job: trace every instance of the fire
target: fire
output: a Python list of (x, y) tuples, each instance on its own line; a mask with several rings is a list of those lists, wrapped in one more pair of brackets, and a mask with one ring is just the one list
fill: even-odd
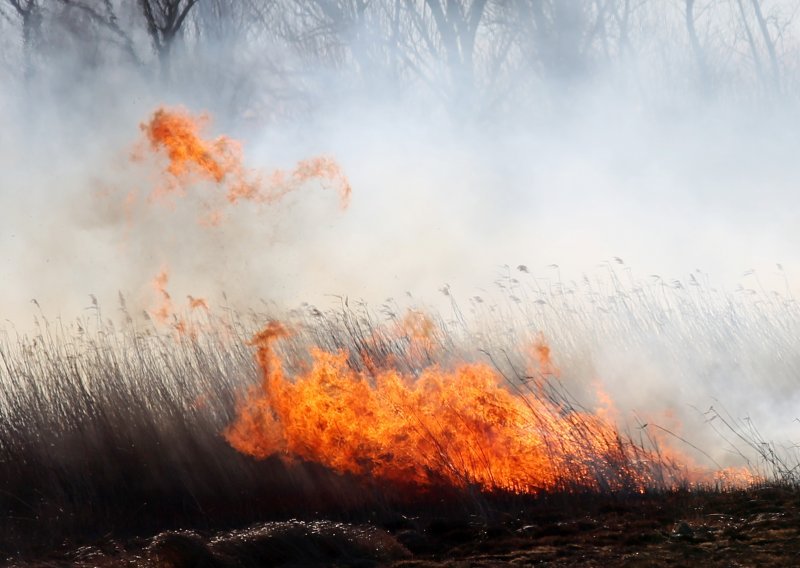
[[(165, 265), (152, 280), (151, 285), (158, 298), (157, 305), (150, 310), (150, 314), (157, 323), (165, 325), (171, 322), (174, 330), (181, 336), (187, 335), (195, 337), (198, 331), (194, 322), (176, 313), (171, 295), (168, 290), (169, 276), (169, 269)], [(187, 306), (189, 311), (202, 310), (208, 314), (209, 306), (207, 299), (187, 295)]]
[(348, 206), (352, 190), (348, 180), (337, 163), (329, 156), (320, 156), (300, 161), (292, 171), (277, 170), (267, 173), (244, 166), (242, 143), (223, 135), (210, 139), (203, 136), (211, 120), (208, 114), (194, 116), (185, 110), (160, 108), (154, 112), (150, 120), (140, 125), (145, 137), (145, 143), (136, 148), (132, 157), (136, 161), (142, 161), (149, 154), (166, 157), (167, 161), (163, 174), (150, 196), (150, 201), (162, 201), (187, 194), (189, 189), (200, 182), (210, 183), (224, 191), (223, 199), (215, 199), (213, 195), (203, 202), (206, 212), (198, 221), (204, 226), (218, 226), (224, 218), (222, 207), (245, 201), (260, 203), (273, 203), (310, 182), (319, 182), (322, 186), (338, 189), (342, 209)]
[(338, 187), (339, 191), (341, 208), (346, 209), (349, 204), (352, 190), (348, 180), (337, 163), (331, 157), (325, 156), (320, 156), (304, 160), (298, 163), (291, 175), (294, 185), (299, 185), (311, 180), (318, 179), (325, 182), (329, 182), (333, 187)]
[(165, 324), (169, 319), (173, 312), (172, 300), (167, 288), (169, 277), (168, 269), (164, 266), (152, 281), (151, 284), (159, 299), (158, 306), (150, 311), (151, 315), (158, 323)]
[(178, 180), (184, 179), (195, 172), (218, 183), (222, 182), (226, 176), (231, 176), (240, 182), (245, 173), (241, 164), (241, 148), (239, 144), (225, 136), (221, 136), (210, 142), (200, 137), (200, 133), (209, 121), (208, 115), (202, 115), (194, 119), (187, 113), (179, 111), (171, 111), (162, 108), (155, 111), (150, 121), (142, 125), (142, 129), (147, 137), (153, 149), (161, 149), (166, 151), (169, 161), (167, 171)]
[(437, 342), (435, 322), (430, 316), (422, 311), (408, 310), (404, 317), (399, 322), (396, 332), (397, 338), (404, 338), (407, 342), (404, 354), (409, 364), (415, 367), (423, 367), (427, 363), (431, 361), (431, 357), (436, 354), (439, 346)]
[(193, 310), (198, 309), (202, 309), (208, 312), (209, 308), (208, 301), (204, 298), (196, 298), (188, 294), (187, 298), (189, 303), (189, 308)]
[[(310, 183), (338, 190), (342, 209), (348, 207), (352, 191), (349, 181), (336, 161), (328, 156), (316, 156), (301, 161), (291, 170), (260, 171), (245, 166), (242, 143), (227, 136), (208, 137), (206, 133), (211, 123), (211, 117), (207, 114), (194, 115), (181, 108), (158, 108), (141, 126), (143, 139), (134, 149), (130, 159), (136, 162), (148, 161), (159, 166), (147, 203), (160, 202), (174, 203), (174, 198), (187, 196), (190, 191), (209, 190), (197, 200), (201, 211), (197, 222), (204, 227), (218, 227), (226, 220), (225, 209), (246, 201), (258, 204), (269, 204)], [(157, 296), (157, 306), (148, 310), (154, 321), (163, 324), (170, 323), (182, 336), (193, 327), (177, 314), (167, 287), (169, 278), (168, 271), (164, 267), (150, 283)], [(135, 216), (141, 203), (139, 189), (129, 189), (120, 208), (126, 221), (126, 233), (133, 229)], [(188, 311), (201, 309), (208, 313), (209, 307), (206, 299), (188, 297)]]
[[(236, 450), (260, 458), (279, 455), (284, 461), (302, 460), (321, 464), (337, 472), (354, 474), (397, 485), (425, 488), (441, 485), (530, 493), (559, 490), (642, 490), (668, 484), (662, 459), (623, 438), (611, 423), (594, 414), (568, 407), (539, 393), (538, 388), (511, 387), (497, 371), (482, 363), (462, 363), (449, 370), (432, 364), (413, 377), (390, 368), (373, 370), (367, 375), (348, 366), (346, 353), (331, 353), (312, 348), (309, 368), (289, 377), (273, 344), (288, 333), (284, 327), (274, 321), (252, 339), (263, 375), (262, 382), (241, 401), (236, 419), (223, 434)], [(542, 363), (552, 364), (544, 344), (536, 345)]]
[[(742, 485), (755, 480), (744, 471), (727, 470), (708, 475), (689, 468), (690, 460), (662, 444), (658, 433), (650, 438), (660, 443), (648, 450), (619, 433), (612, 419), (618, 415), (612, 400), (598, 387), (599, 410), (593, 412), (577, 408), (548, 389), (549, 379), (560, 377), (549, 346), (540, 335), (529, 350), (532, 369), (520, 382), (512, 383), (496, 369), (483, 363), (462, 362), (448, 367), (440, 366), (443, 330), (428, 314), (410, 310), (391, 331), (373, 330), (375, 346), (386, 339), (399, 349), (372, 349), (365, 343), (359, 356), (364, 370), (355, 369), (347, 353), (310, 349), (310, 364), (290, 375), (274, 347), (276, 342), (290, 333), (278, 322), (270, 323), (252, 339), (263, 381), (240, 400), (236, 418), (223, 435), (236, 450), (260, 459), (276, 455), (287, 462), (299, 460), (318, 463), (334, 471), (404, 487), (428, 489), (441, 485), (534, 494), (552, 491), (644, 491), (650, 488), (671, 488), (687, 481), (717, 481), (726, 485)], [(234, 206), (242, 202), (271, 203), (311, 181), (338, 189), (343, 209), (348, 205), (352, 188), (336, 162), (326, 156), (300, 161), (294, 169), (260, 172), (244, 167), (241, 143), (223, 135), (211, 140), (202, 136), (211, 118), (161, 108), (142, 127), (150, 151), (166, 160), (163, 182), (151, 193), (151, 200), (183, 195), (201, 181), (219, 190), (216, 200), (203, 201), (202, 225), (216, 226), (224, 222), (223, 206)], [(166, 267), (151, 282), (159, 303), (150, 311), (155, 321), (170, 325), (182, 337), (195, 338), (196, 329), (191, 321), (175, 314)], [(188, 310), (210, 311), (206, 299), (188, 296)], [(136, 204), (137, 193), (130, 193), (126, 201), (126, 218)]]
[(434, 323), (428, 315), (422, 312), (414, 310), (409, 310), (402, 319), (400, 326), (403, 332), (413, 341), (417, 341), (428, 345), (432, 340), (434, 329)]

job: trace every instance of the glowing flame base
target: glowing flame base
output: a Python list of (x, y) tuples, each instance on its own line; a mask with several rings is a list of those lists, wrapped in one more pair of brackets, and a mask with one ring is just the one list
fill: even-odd
[(273, 322), (253, 338), (264, 381), (241, 401), (237, 419), (224, 433), (229, 443), (238, 450), (261, 459), (276, 455), (288, 462), (296, 460), (319, 463), (337, 472), (353, 474), (394, 485), (424, 489), (443, 485), (536, 494), (545, 491), (643, 491), (648, 488), (672, 486), (676, 481), (666, 478), (673, 467), (666, 464), (662, 454), (647, 451), (628, 440), (600, 416), (556, 403), (535, 387), (516, 388), (491, 367), (480, 363), (461, 364), (448, 371), (433, 365), (422, 370), (418, 376), (409, 376), (392, 369), (379, 369), (367, 374), (355, 371), (347, 363), (347, 354), (311, 350), (311, 366), (293, 377), (288, 377), (272, 343), (287, 333), (281, 325)]

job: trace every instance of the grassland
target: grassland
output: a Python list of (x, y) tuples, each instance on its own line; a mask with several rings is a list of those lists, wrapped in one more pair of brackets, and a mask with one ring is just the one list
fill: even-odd
[[(290, 321), (294, 332), (277, 346), (289, 374), (309, 365), (309, 346), (348, 353), (348, 366), (368, 375), (370, 365), (389, 365), (412, 376), (424, 367), (477, 359), (493, 366), (513, 390), (530, 384), (521, 347), (544, 331), (555, 350), (579, 358), (582, 347), (591, 341), (645, 343), (660, 333), (659, 348), (700, 352), (740, 354), (747, 348), (782, 353), (783, 367), (774, 367), (788, 377), (798, 368), (793, 352), (800, 316), (791, 297), (758, 292), (740, 295), (656, 284), (624, 286), (612, 268), (611, 278), (578, 286), (527, 278), (522, 266), (516, 276), (500, 275), (495, 295), (471, 298), (461, 307), (444, 288), (447, 312), (425, 311), (433, 324), (425, 342), (417, 342), (400, 328), (403, 310), (392, 300), (374, 311), (345, 299), (328, 312), (306, 305), (291, 313), (245, 313), (225, 308), (189, 315), (179, 331), (130, 315), (121, 297), (118, 315), (107, 319), (96, 304), (83, 319), (65, 322), (38, 314), (34, 331), (22, 334), (9, 325), (0, 336), (0, 538), (0, 554), (12, 563), (48, 558), (47, 562), (138, 562), (175, 541), (199, 539), (211, 562), (234, 565), (246, 556), (235, 542), (260, 542), (278, 558), (294, 561), (291, 550), (278, 554), (275, 543), (293, 542), (316, 525), (321, 556), (309, 559), (326, 563), (357, 526), (366, 540), (385, 539), (387, 556), (364, 556), (370, 562), (445, 561), (443, 554), (509, 561), (512, 556), (490, 558), (492, 545), (500, 555), (540, 547), (524, 561), (579, 562), (569, 554), (547, 557), (549, 547), (605, 538), (645, 548), (654, 542), (667, 546), (729, 541), (734, 548), (751, 526), (771, 527), (795, 516), (798, 462), (790, 449), (765, 441), (751, 424), (715, 409), (711, 423), (761, 481), (735, 498), (725, 485), (693, 487), (678, 463), (659, 450), (659, 439), (643, 427), (634, 432), (620, 428), (619, 437), (631, 450), (595, 466), (612, 475), (648, 456), (650, 470), (658, 472), (643, 494), (630, 488), (592, 492), (577, 484), (537, 497), (478, 491), (475, 487), (441, 487), (413, 493), (307, 462), (288, 463), (275, 457), (259, 461), (233, 450), (221, 433), (236, 418), (237, 404), (246, 389), (261, 379), (249, 338), (269, 319)], [(559, 405), (566, 416), (584, 409), (564, 380), (545, 376), (546, 387), (533, 393)], [(760, 500), (768, 488), (770, 505), (739, 513), (737, 499)], [(341, 549), (342, 563), (367, 554)]]

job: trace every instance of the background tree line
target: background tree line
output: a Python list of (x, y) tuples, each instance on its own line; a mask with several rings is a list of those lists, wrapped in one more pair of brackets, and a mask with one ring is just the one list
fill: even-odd
[(800, 72), (800, 34), (796, 20), (800, 2), (787, 0), (133, 0), (0, 0), (0, 74), (5, 85), (23, 85), (32, 97), (45, 83), (49, 88), (97, 76), (130, 73), (166, 88), (211, 94), (234, 115), (250, 113), (267, 118), (301, 113), (347, 96), (413, 100), (484, 117), (515, 109), (559, 109), (575, 95), (601, 90), (640, 104), (669, 104), (675, 100), (745, 100), (768, 104), (780, 99), (794, 99)]

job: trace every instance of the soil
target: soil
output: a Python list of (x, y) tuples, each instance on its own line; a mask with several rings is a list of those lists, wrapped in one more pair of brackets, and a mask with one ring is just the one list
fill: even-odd
[(167, 567), (334, 566), (383, 566), (404, 567), (574, 566), (631, 567), (658, 566), (800, 566), (800, 493), (793, 488), (762, 487), (745, 491), (723, 493), (698, 491), (638, 496), (551, 496), (535, 499), (509, 499), (485, 502), (481, 514), (433, 511), (383, 513), (371, 521), (293, 520), (257, 524), (243, 529), (222, 531), (169, 531), (148, 537), (108, 538), (102, 541), (27, 558), (8, 559), (9, 566), (152, 566)]

